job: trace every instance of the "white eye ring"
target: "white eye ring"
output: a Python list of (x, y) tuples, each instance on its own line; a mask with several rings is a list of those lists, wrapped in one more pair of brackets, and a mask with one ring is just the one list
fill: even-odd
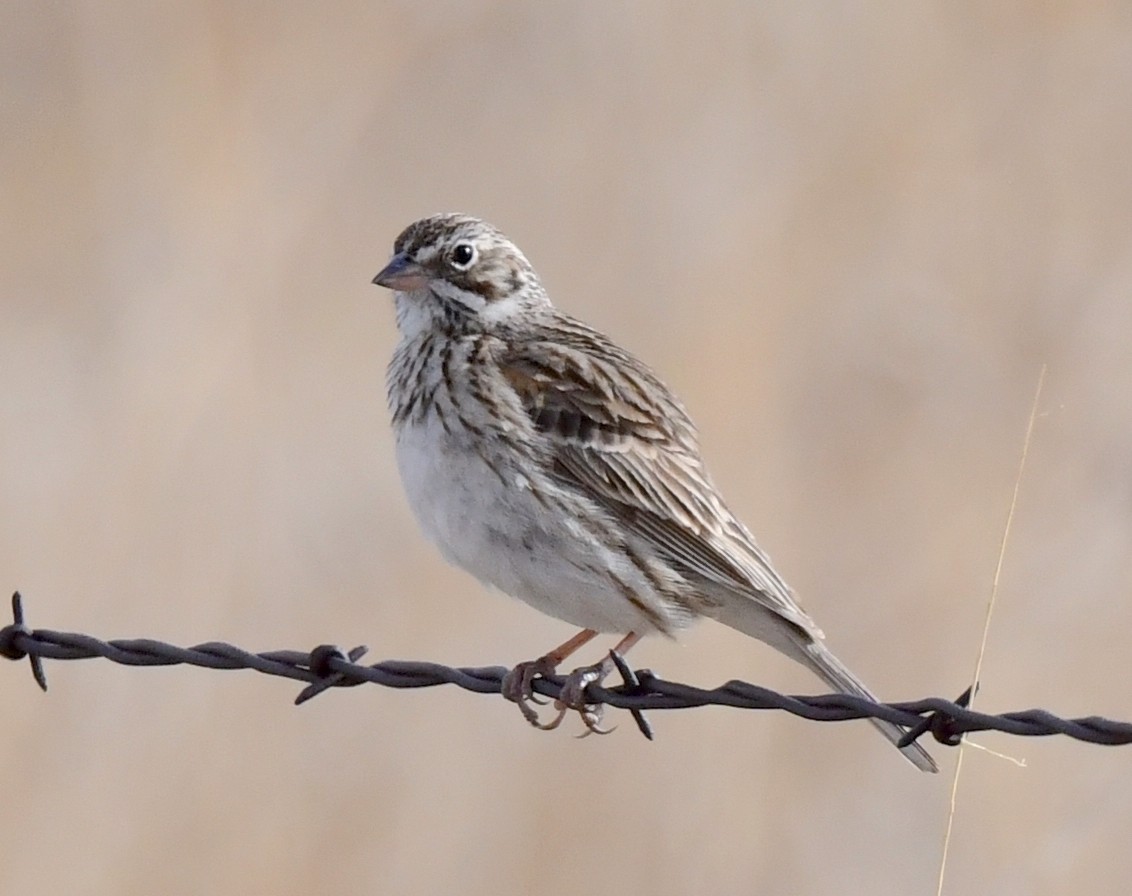
[(453, 267), (461, 271), (468, 270), (476, 261), (478, 257), (478, 253), (475, 246), (469, 242), (463, 241), (456, 244), (453, 248), (450, 254), (450, 262)]

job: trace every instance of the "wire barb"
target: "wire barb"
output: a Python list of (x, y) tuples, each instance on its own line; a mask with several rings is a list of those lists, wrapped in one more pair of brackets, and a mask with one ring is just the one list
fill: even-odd
[[(629, 710), (643, 735), (651, 740), (653, 732), (643, 712), (719, 705), (747, 709), (777, 709), (814, 721), (842, 721), (875, 717), (908, 728), (907, 744), (929, 732), (941, 745), (956, 746), (964, 733), (992, 730), (1018, 736), (1064, 735), (1079, 741), (1103, 745), (1132, 745), (1132, 724), (1096, 716), (1064, 719), (1040, 708), (994, 715), (968, 709), (969, 691), (955, 701), (931, 698), (908, 702), (883, 704), (844, 694), (813, 696), (786, 695), (746, 682), (733, 680), (711, 690), (661, 679), (648, 670), (631, 670), (621, 656), (612, 656), (624, 683), (606, 687), (591, 683), (586, 690), (586, 702)], [(103, 641), (88, 635), (31, 629), (25, 624), (22, 603), (18, 591), (12, 598), (13, 623), (0, 629), (0, 656), (18, 660), (29, 657), (36, 682), (46, 691), (41, 659), (73, 660), (100, 657), (125, 666), (153, 666), (186, 665), (216, 669), (246, 669), (307, 683), (295, 702), (304, 703), (328, 689), (370, 683), (400, 689), (451, 685), (479, 694), (499, 694), (507, 667), (455, 668), (434, 663), (390, 660), (363, 666), (357, 662), (368, 650), (363, 645), (346, 652), (334, 645), (322, 645), (309, 652), (286, 650), (252, 653), (223, 642), (210, 642), (185, 648), (150, 639)], [(536, 679), (537, 691), (553, 699), (560, 694), (564, 678), (555, 676)]]
[[(610, 650), (610, 658), (623, 680), (622, 692), (628, 694), (639, 694), (643, 692), (640, 680), (636, 672), (629, 667), (622, 654), (615, 650)], [(641, 734), (650, 741), (654, 739), (651, 725), (644, 715), (642, 710), (637, 708), (630, 708), (630, 712)]]
[(312, 673), (319, 676), (320, 680), (314, 682), (303, 689), (295, 699), (295, 705), (300, 705), (328, 689), (337, 686), (356, 686), (362, 682), (347, 680), (345, 672), (338, 671), (338, 663), (354, 664), (369, 651), (367, 646), (359, 645), (347, 653), (335, 645), (321, 645), (312, 651), (309, 658), (308, 667)]
[[(896, 745), (902, 749), (911, 744), (924, 734), (930, 731), (937, 742), (949, 746), (958, 746), (962, 739), (963, 733), (955, 730), (952, 724), (952, 719), (943, 713), (934, 712), (923, 718), (919, 724), (909, 729)], [(954, 705), (965, 709), (969, 707), (971, 699), (978, 689), (977, 684), (967, 688), (954, 702)]]
[(47, 683), (41, 660), (39, 655), (26, 649), (26, 644), (33, 634), (31, 629), (25, 624), (21, 593), (17, 591), (12, 594), (11, 602), (13, 623), (0, 630), (0, 655), (13, 660), (18, 660), (28, 656), (34, 679), (43, 692), (47, 692)]

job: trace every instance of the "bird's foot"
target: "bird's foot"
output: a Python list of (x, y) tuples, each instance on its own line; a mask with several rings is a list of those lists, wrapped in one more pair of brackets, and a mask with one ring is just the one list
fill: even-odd
[(549, 654), (536, 660), (519, 663), (504, 676), (501, 686), (501, 693), (504, 698), (517, 704), (525, 719), (533, 726), (545, 729), (556, 727), (560, 719), (548, 726), (543, 724), (532, 704), (545, 705), (546, 701), (537, 696), (532, 688), (535, 678), (548, 676), (554, 673), (559, 660)]
[(535, 679), (553, 674), (558, 664), (558, 658), (548, 655), (536, 660), (520, 663), (506, 674), (502, 682), (501, 691), (504, 698), (516, 703), (526, 720), (532, 725), (542, 730), (555, 730), (570, 711), (577, 711), (587, 729), (582, 736), (592, 733), (607, 734), (614, 730), (602, 728), (603, 706), (586, 702), (585, 690), (588, 685), (602, 681), (610, 672), (610, 661), (576, 669), (566, 677), (559, 696), (554, 703), (557, 714), (547, 722), (542, 721), (532, 704), (546, 704), (534, 693), (533, 684)]
[(590, 734), (609, 734), (615, 729), (601, 727), (605, 707), (601, 704), (586, 703), (585, 689), (591, 684), (600, 683), (611, 671), (611, 662), (607, 660), (601, 663), (576, 669), (565, 679), (561, 692), (555, 703), (558, 715), (550, 727), (556, 727), (569, 711), (577, 711), (587, 730), (579, 736), (584, 737)]

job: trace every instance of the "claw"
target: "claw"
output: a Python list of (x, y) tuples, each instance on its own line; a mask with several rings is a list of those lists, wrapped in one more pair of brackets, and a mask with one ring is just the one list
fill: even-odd
[(573, 671), (566, 679), (555, 705), (560, 711), (559, 722), (567, 711), (577, 711), (587, 730), (578, 737), (584, 737), (594, 734), (607, 734), (612, 732), (616, 726), (607, 729), (601, 727), (604, 711), (603, 705), (587, 703), (585, 697), (585, 690), (588, 685), (602, 681), (610, 671), (604, 662), (591, 666), (583, 667)]
[(613, 733), (618, 726), (614, 725), (607, 728), (600, 727), (602, 715), (599, 713), (592, 718), (584, 714), (582, 718), (587, 730), (578, 737), (587, 737), (592, 734), (603, 735), (607, 735)]
[(587, 730), (576, 736), (580, 739), (590, 736), (592, 734), (604, 735), (612, 733), (616, 729), (616, 725), (604, 729), (600, 724), (603, 718), (604, 707), (600, 706), (590, 705), (579, 711), (580, 717)]
[(548, 722), (537, 721), (534, 726), (541, 730), (548, 731), (558, 728), (566, 716), (568, 709), (556, 701), (555, 704), (557, 711), (555, 717)]
[(554, 729), (561, 721), (561, 716), (548, 724), (541, 722), (537, 712), (531, 705), (545, 705), (549, 702), (534, 693), (533, 681), (540, 676), (544, 677), (553, 673), (556, 665), (553, 657), (545, 656), (536, 660), (520, 663), (504, 676), (501, 686), (501, 692), (504, 698), (517, 704), (525, 719), (532, 725), (544, 730)]

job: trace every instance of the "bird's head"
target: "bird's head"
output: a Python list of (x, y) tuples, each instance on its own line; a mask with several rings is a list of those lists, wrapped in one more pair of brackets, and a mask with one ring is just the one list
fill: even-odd
[(478, 218), (461, 214), (441, 214), (422, 219), (408, 226), (396, 239), (392, 258), (372, 282), (395, 291), (398, 323), (403, 333), (438, 327), (456, 331), (483, 332), (508, 322), (513, 316), (549, 306), (549, 301), (534, 271), (522, 252), (501, 232)]

